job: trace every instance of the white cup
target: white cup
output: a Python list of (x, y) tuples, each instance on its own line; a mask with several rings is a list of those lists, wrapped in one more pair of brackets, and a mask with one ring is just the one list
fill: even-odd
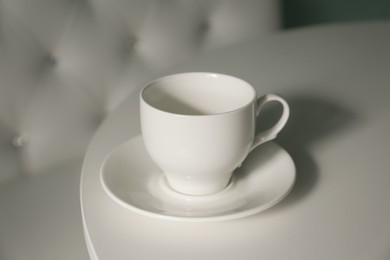
[[(238, 78), (223, 74), (195, 72), (171, 75), (159, 79), (146, 86), (142, 91), (140, 97), (140, 109), (141, 129), (145, 147), (151, 157), (164, 173), (170, 187), (177, 192), (192, 195), (207, 195), (221, 191), (227, 186), (235, 169), (239, 167), (250, 151), (259, 145), (270, 140), (274, 139), (287, 122), (289, 115), (289, 106), (283, 98), (273, 94), (267, 94), (257, 99), (255, 89), (248, 83)], [(263, 106), (270, 101), (278, 101), (283, 107), (283, 111), (279, 121), (269, 129), (255, 136), (256, 118)]]

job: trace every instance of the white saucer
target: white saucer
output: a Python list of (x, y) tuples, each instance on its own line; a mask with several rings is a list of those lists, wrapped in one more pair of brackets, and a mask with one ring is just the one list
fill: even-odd
[(245, 217), (268, 209), (283, 199), (291, 190), (295, 180), (295, 166), (291, 157), (285, 150), (275, 143), (271, 142), (265, 144), (256, 149), (250, 154), (241, 167), (235, 171), (231, 182), (226, 189), (216, 194), (204, 196), (190, 196), (176, 192), (169, 187), (162, 172), (149, 156), (144, 147), (142, 137), (138, 136), (122, 144), (107, 156), (101, 168), (101, 182), (104, 189), (111, 198), (122, 206), (135, 212), (155, 218), (190, 222), (207, 222), (227, 220)]

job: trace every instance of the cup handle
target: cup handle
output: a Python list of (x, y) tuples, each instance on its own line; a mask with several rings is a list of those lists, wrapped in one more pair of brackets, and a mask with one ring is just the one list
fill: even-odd
[(255, 137), (250, 150), (251, 151), (258, 146), (266, 142), (276, 138), (278, 134), (286, 124), (289, 117), (290, 111), (289, 107), (286, 101), (281, 97), (277, 95), (273, 94), (267, 94), (257, 99), (256, 118), (257, 118), (259, 114), (262, 109), (268, 102), (272, 102), (274, 101), (279, 102), (283, 106), (283, 110), (282, 114), (277, 123), (270, 128), (257, 134)]

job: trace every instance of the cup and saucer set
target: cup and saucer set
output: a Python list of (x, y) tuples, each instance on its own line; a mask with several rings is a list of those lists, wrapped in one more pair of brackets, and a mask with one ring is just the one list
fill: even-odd
[[(165, 220), (191, 222), (211, 222), (237, 219), (258, 213), (273, 206), (285, 198), (294, 185), (296, 172), (294, 163), (290, 155), (281, 147), (272, 141), (286, 124), (289, 116), (289, 106), (282, 97), (272, 94), (266, 94), (258, 98), (255, 89), (248, 83), (241, 79), (227, 75), (204, 72), (194, 72), (171, 75), (156, 80), (148, 85), (141, 91), (140, 104), (141, 135), (133, 138), (115, 148), (105, 159), (101, 168), (100, 179), (105, 192), (117, 203), (130, 210), (146, 216)], [(283, 108), (282, 114), (278, 120), (270, 129), (256, 134), (256, 118), (264, 106), (270, 102), (279, 102)]]

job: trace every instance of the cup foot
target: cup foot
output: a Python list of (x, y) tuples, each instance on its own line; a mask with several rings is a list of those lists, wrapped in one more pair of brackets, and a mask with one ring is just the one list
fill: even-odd
[(171, 192), (175, 193), (179, 195), (192, 196), (202, 197), (203, 196), (208, 196), (220, 193), (227, 189), (232, 185), (233, 181), (232, 182), (233, 176), (232, 176), (225, 181), (219, 183), (203, 185), (200, 187), (198, 187), (192, 183), (184, 183), (180, 181), (179, 182), (172, 180), (168, 180), (168, 178), (163, 174), (161, 182)]

